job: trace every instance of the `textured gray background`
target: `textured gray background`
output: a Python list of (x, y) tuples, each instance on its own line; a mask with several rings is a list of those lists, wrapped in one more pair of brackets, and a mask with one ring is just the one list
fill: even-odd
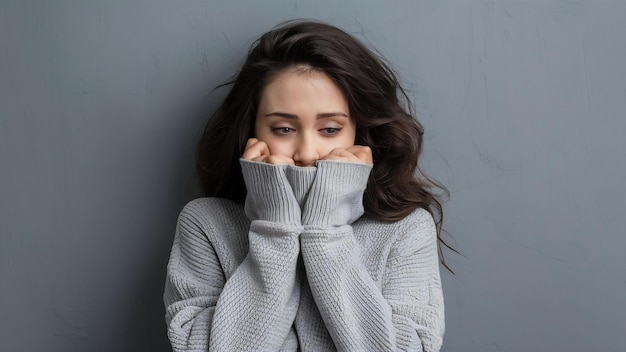
[[(192, 150), (207, 117), (198, 115), (198, 106), (212, 88), (233, 74), (251, 41), (280, 21), (298, 17), (315, 18), (334, 23), (365, 39), (389, 59), (404, 81), (426, 130), (424, 165), (428, 173), (447, 185), (452, 195), (446, 206), (446, 228), (464, 256), (446, 255), (458, 275), (443, 274), (447, 311), (446, 351), (626, 351), (626, 215), (626, 3), (621, 1), (391, 1), (1, 1), (0, 15), (0, 351), (168, 351), (161, 299), (165, 269), (177, 214), (192, 193)], [(223, 92), (208, 97), (208, 108), (215, 107)]]

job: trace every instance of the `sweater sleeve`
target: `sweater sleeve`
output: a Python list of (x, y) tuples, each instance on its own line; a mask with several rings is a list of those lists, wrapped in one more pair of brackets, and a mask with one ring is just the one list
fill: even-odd
[[(167, 308), (171, 321), (169, 325), (169, 336), (175, 351), (278, 351), (287, 339), (297, 311), (301, 285), (295, 275), (299, 252), (299, 236), (302, 230), (300, 222), (300, 209), (285, 176), (284, 167), (273, 165), (242, 161), (242, 169), (248, 190), (245, 209), (251, 221), (248, 236), (249, 249), (246, 256), (230, 277), (224, 278), (211, 243), (206, 243), (205, 236), (181, 227), (172, 252), (172, 264), (168, 270), (168, 281), (172, 286), (170, 291), (176, 292)], [(186, 241), (191, 243), (181, 246)]]
[[(441, 345), (443, 330), (443, 301), (439, 277), (436, 244), (436, 233), (430, 215), (422, 209), (410, 217), (419, 217), (414, 223), (404, 226), (398, 225), (398, 239), (391, 250), (381, 287), (373, 280), (363, 262), (359, 247), (350, 224), (362, 210), (361, 203), (369, 172), (363, 165), (346, 163), (327, 162), (318, 164), (318, 171), (302, 214), (304, 230), (301, 236), (301, 250), (309, 286), (324, 322), (338, 350), (349, 350), (438, 351)], [(427, 214), (430, 220), (426, 221), (423, 213)]]
[(179, 216), (175, 236), (168, 263), (164, 297), (168, 330), (168, 337), (174, 351), (206, 351), (208, 347), (209, 334), (216, 304), (225, 282), (225, 278), (216, 253), (213, 246), (207, 239), (205, 228), (200, 220), (202, 207), (197, 206), (197, 202), (190, 202), (182, 211)]

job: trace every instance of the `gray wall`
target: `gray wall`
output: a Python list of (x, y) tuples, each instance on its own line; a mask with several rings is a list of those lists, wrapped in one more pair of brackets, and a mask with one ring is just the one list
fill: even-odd
[[(252, 40), (280, 21), (298, 17), (317, 18), (343, 27), (377, 47), (394, 65), (409, 90), (426, 131), (424, 165), (428, 173), (447, 185), (452, 195), (446, 205), (445, 227), (463, 256), (446, 253), (457, 275), (443, 274), (447, 311), (446, 351), (625, 351), (626, 311), (626, 187), (626, 2), (614, 1), (383, 1), (1, 1), (0, 15), (0, 351), (168, 351), (161, 299), (165, 268), (178, 211), (191, 196), (193, 147), (206, 120), (197, 109), (210, 90), (233, 73)], [(215, 107), (223, 92), (208, 96), (208, 108)]]

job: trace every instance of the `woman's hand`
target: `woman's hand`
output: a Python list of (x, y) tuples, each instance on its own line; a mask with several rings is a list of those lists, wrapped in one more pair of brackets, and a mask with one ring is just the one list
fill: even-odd
[(363, 197), (373, 165), (373, 159), (371, 149), (366, 146), (354, 146), (347, 148), (339, 148), (332, 150), (329, 154), (318, 161), (316, 175), (304, 204), (302, 215), (302, 225), (316, 227), (339, 227), (351, 224), (363, 215)]
[(368, 165), (373, 165), (373, 160), (372, 153), (370, 147), (366, 146), (355, 145), (349, 148), (344, 149), (340, 148), (334, 149), (327, 155), (321, 158), (320, 160), (324, 160), (343, 161), (349, 162), (360, 163)]
[[(295, 165), (295, 161), (291, 158), (283, 155), (271, 154), (268, 145), (264, 142), (256, 138), (250, 138), (247, 143), (243, 154), (242, 159), (273, 164), (286, 164)], [(373, 165), (373, 159), (370, 147), (365, 146), (356, 145), (348, 148), (338, 148), (334, 149), (327, 155), (318, 160), (342, 161), (366, 164), (367, 165)]]
[(242, 159), (273, 164), (286, 164), (295, 165), (294, 159), (281, 155), (271, 155), (269, 148), (266, 143), (256, 138), (250, 138), (247, 143), (243, 154), (242, 155)]

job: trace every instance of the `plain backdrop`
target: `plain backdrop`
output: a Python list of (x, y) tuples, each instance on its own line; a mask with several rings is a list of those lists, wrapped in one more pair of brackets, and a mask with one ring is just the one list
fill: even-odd
[(211, 112), (224, 96), (224, 90), (211, 91), (235, 73), (250, 45), (261, 33), (290, 18), (315, 18), (342, 27), (384, 55), (403, 80), (426, 132), (422, 164), (427, 173), (447, 186), (451, 197), (445, 204), (445, 236), (463, 255), (444, 252), (456, 275), (443, 271), (447, 324), (444, 351), (626, 351), (626, 186), (626, 3), (621, 1), (374, 1), (256, 1), (252, 0), (176, 1), (0, 1), (0, 351), (168, 351), (162, 294), (166, 267), (178, 212), (194, 196), (193, 149)]

